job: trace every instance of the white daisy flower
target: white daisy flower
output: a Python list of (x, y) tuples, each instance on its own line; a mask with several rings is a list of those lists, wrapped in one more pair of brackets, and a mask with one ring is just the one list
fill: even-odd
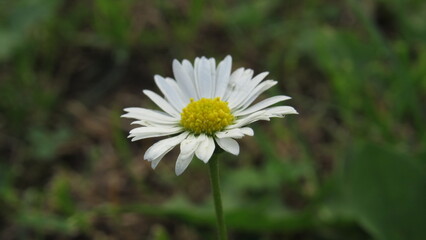
[(259, 95), (278, 83), (272, 80), (262, 80), (269, 74), (265, 71), (253, 77), (253, 70), (240, 68), (231, 73), (232, 57), (228, 56), (216, 66), (215, 59), (202, 57), (195, 59), (194, 66), (187, 60), (180, 61), (173, 60), (173, 72), (175, 79), (162, 77), (158, 75), (154, 76), (155, 82), (164, 96), (163, 97), (149, 90), (142, 91), (163, 111), (135, 107), (123, 109), (128, 112), (121, 117), (136, 119), (133, 123), (141, 126), (131, 130), (129, 137), (134, 141), (147, 138), (168, 136), (168, 138), (158, 141), (149, 148), (143, 158), (149, 161), (154, 170), (162, 158), (176, 146), (180, 144), (180, 153), (176, 162), (175, 171), (177, 175), (181, 175), (195, 156), (207, 164), (217, 146), (234, 155), (239, 155), (239, 145), (236, 140), (246, 135), (253, 136), (254, 131), (246, 125), (261, 120), (269, 120), (273, 117), (283, 117), (288, 114), (297, 114), (296, 110), (289, 106), (271, 106), (279, 102), (290, 99), (290, 97), (282, 95), (271, 97), (252, 105)]

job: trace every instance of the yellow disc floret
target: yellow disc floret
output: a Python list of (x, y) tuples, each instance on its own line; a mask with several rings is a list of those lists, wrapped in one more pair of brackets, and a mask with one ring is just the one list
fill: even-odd
[(204, 133), (210, 135), (225, 128), (233, 122), (234, 116), (232, 115), (227, 102), (221, 101), (219, 97), (213, 99), (203, 98), (197, 101), (191, 98), (189, 103), (182, 111), (180, 124), (187, 130), (196, 134)]

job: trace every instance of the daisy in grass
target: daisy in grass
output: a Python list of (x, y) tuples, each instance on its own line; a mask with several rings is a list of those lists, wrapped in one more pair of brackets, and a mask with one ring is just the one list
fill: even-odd
[(297, 114), (296, 110), (289, 106), (271, 106), (277, 103), (290, 99), (290, 97), (283, 95), (274, 96), (253, 104), (260, 94), (273, 86), (278, 82), (271, 80), (264, 80), (268, 73), (264, 72), (254, 76), (251, 69), (240, 68), (231, 73), (232, 57), (228, 56), (217, 65), (214, 58), (196, 58), (194, 64), (185, 59), (181, 62), (173, 60), (173, 69), (174, 79), (157, 75), (154, 76), (155, 82), (164, 97), (146, 89), (142, 92), (153, 101), (162, 111), (136, 107), (123, 109), (128, 112), (121, 117), (136, 119), (132, 124), (142, 125), (131, 130), (129, 136), (133, 141), (155, 137), (169, 137), (155, 143), (146, 151), (144, 158), (151, 162), (151, 167), (155, 168), (164, 156), (176, 146), (180, 144), (180, 153), (176, 161), (175, 171), (177, 175), (182, 174), (195, 156), (206, 163), (210, 160), (217, 147), (235, 155), (239, 155), (239, 145), (236, 140), (246, 135), (253, 136), (254, 131), (246, 125), (261, 120), (269, 120), (273, 117), (283, 117), (288, 114)]

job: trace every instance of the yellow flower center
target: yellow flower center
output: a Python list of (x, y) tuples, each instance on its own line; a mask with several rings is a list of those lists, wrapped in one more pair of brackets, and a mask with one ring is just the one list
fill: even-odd
[(197, 101), (191, 98), (189, 103), (182, 111), (180, 124), (187, 130), (196, 134), (204, 133), (210, 135), (225, 128), (233, 122), (234, 116), (232, 115), (227, 102), (221, 101), (219, 97), (213, 99), (203, 98)]

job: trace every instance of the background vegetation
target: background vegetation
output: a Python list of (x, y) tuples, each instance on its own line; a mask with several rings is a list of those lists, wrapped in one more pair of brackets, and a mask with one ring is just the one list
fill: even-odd
[(426, 2), (422, 0), (347, 0), (265, 1), (141, 0), (2, 0), (0, 4), (0, 239), (128, 239), (177, 240), (215, 239), (215, 225), (206, 165), (196, 160), (182, 176), (176, 178), (173, 168), (177, 152), (169, 154), (154, 172), (142, 158), (144, 151), (156, 140), (148, 140), (131, 143), (126, 138), (130, 121), (120, 118), (123, 108), (131, 106), (154, 106), (141, 93), (142, 88), (156, 90), (152, 75), (172, 76), (171, 63), (173, 59), (192, 59), (201, 55), (222, 58), (228, 54), (233, 55), (235, 69), (241, 66), (253, 68), (257, 74), (266, 70), (279, 84), (270, 94), (284, 93), (293, 97), (288, 103), (297, 109), (300, 115), (253, 125), (256, 137), (241, 140), (242, 151), (239, 157), (224, 155), (221, 161), (227, 223), (233, 239), (258, 239), (391, 240), (426, 239), (426, 107)]

